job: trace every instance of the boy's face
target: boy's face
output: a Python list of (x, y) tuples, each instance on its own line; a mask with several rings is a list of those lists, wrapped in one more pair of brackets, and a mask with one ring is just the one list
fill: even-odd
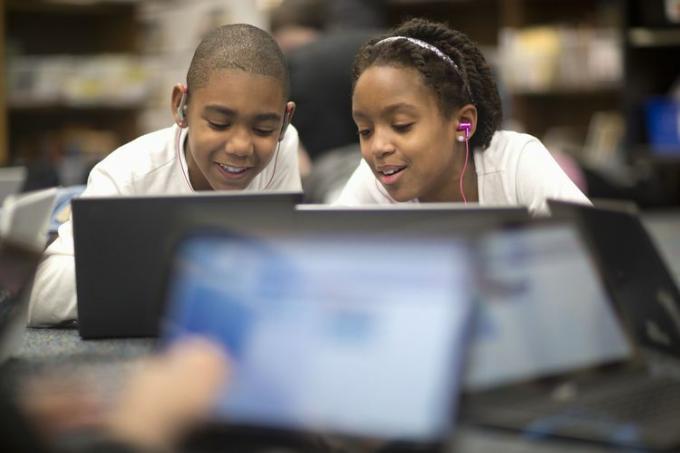
[[(188, 99), (186, 113), (186, 124), (189, 128), (186, 146), (186, 156), (191, 184), (195, 190), (242, 190), (268, 165), (275, 153), (286, 109), (292, 110), (295, 104), (285, 102), (282, 83), (274, 77), (254, 74), (239, 70), (217, 69), (212, 72), (204, 85), (191, 91)], [(173, 95), (173, 106), (178, 106), (181, 95), (176, 89)]]
[(454, 163), (457, 158), (456, 131), (458, 122), (454, 114), (448, 119), (442, 114), (433, 91), (425, 84), (417, 70), (410, 68), (387, 66), (371, 66), (363, 72), (357, 81), (353, 95), (353, 117), (358, 127), (362, 155), (377, 178), (392, 198), (398, 201), (406, 201), (417, 198), (423, 201), (451, 201), (458, 189)]

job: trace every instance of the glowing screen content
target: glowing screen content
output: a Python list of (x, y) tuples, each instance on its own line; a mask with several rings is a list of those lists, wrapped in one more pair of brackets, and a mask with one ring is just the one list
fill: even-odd
[(481, 288), (481, 295), (465, 378), (465, 387), (472, 390), (502, 385), (616, 361), (629, 357), (632, 351), (597, 272), (578, 233), (566, 225), (500, 233), (487, 238), (480, 254), (485, 271)]
[(381, 238), (288, 237), (257, 239), (225, 235), (196, 235), (184, 241), (177, 252), (168, 295), (168, 312), (163, 334), (168, 342), (193, 333), (207, 336), (224, 345), (234, 362), (231, 380), (219, 402), (216, 416), (228, 419), (230, 424), (297, 430), (315, 430), (381, 438), (436, 440), (450, 431), (455, 410), (451, 409), (460, 384), (458, 374), (464, 353), (465, 329), (471, 310), (471, 254), (467, 246), (452, 239)]

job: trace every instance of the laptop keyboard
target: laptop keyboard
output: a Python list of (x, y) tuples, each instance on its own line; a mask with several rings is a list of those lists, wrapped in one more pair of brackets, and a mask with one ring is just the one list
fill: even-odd
[(664, 446), (680, 444), (680, 432), (677, 428), (680, 417), (680, 381), (669, 378), (654, 378), (636, 373), (626, 376), (620, 376), (616, 379), (602, 381), (598, 379), (592, 382), (571, 387), (567, 384), (556, 388), (551, 395), (522, 395), (518, 393), (505, 395), (495, 394), (492, 399), (476, 400), (484, 407), (477, 407), (473, 398), (469, 407), (470, 421), (479, 422), (485, 425), (515, 427), (532, 433), (556, 434), (585, 439), (598, 439), (622, 444), (646, 442), (655, 437), (651, 443)]
[(597, 414), (606, 414), (613, 419), (623, 422), (634, 421), (641, 423), (651, 422), (655, 424), (668, 420), (675, 424), (680, 417), (680, 382), (667, 379), (637, 381), (628, 387), (617, 389), (620, 394), (606, 395), (595, 395), (589, 396), (580, 404), (576, 406), (582, 408), (586, 413)]
[[(633, 421), (639, 422), (671, 417), (680, 420), (680, 381), (663, 378), (649, 379), (649, 378), (632, 377), (614, 381), (604, 387), (600, 385), (590, 388), (582, 388), (572, 397), (558, 397), (559, 390), (555, 392), (553, 398), (537, 400), (530, 402), (515, 402), (517, 411), (535, 414), (562, 414), (567, 415), (571, 413), (597, 418), (603, 416), (620, 422)], [(562, 392), (569, 394), (568, 390)]]

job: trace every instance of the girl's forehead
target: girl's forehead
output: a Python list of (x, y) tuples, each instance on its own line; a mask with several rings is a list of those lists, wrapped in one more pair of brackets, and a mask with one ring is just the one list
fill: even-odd
[(409, 99), (413, 102), (430, 104), (436, 97), (436, 92), (426, 85), (420, 72), (414, 68), (402, 66), (382, 65), (374, 65), (367, 68), (358, 78), (355, 87), (353, 99), (358, 102), (364, 97), (383, 100), (397, 98)]

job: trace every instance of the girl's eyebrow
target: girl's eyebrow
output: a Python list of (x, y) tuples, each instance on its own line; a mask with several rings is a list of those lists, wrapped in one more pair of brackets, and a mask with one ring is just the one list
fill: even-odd
[(388, 106), (384, 109), (385, 114), (386, 113), (392, 113), (399, 110), (404, 110), (414, 112), (416, 111), (416, 107), (411, 104), (401, 102), (390, 105)]
[[(405, 111), (408, 113), (416, 113), (417, 111), (416, 107), (410, 104), (403, 102), (399, 102), (388, 106), (383, 109), (383, 114), (391, 114), (397, 111)], [(353, 110), (351, 115), (355, 118), (363, 119), (369, 116), (358, 110)]]

